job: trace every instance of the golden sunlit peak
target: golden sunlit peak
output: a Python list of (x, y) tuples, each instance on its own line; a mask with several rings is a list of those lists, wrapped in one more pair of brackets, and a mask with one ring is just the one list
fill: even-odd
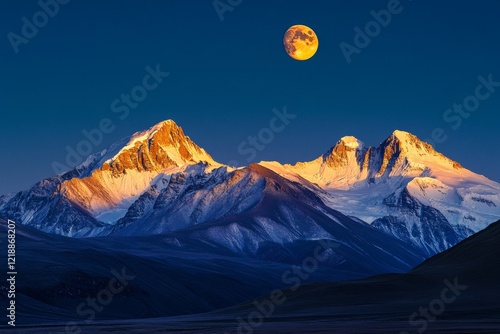
[(392, 134), (397, 137), (407, 137), (405, 136), (410, 135), (410, 133), (406, 131), (398, 130), (394, 130)]
[(159, 123), (160, 124), (173, 125), (177, 125), (172, 119), (168, 119), (166, 120), (165, 120)]
[(288, 55), (294, 59), (299, 60), (307, 60), (314, 56), (317, 51), (319, 44), (318, 38), (314, 31), (310, 27), (303, 25), (294, 25), (288, 29), (285, 33), (283, 40), (284, 48)]

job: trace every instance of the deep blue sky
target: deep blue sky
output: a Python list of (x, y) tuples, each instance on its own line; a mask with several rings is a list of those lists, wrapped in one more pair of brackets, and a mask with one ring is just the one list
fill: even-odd
[[(269, 1), (245, 0), (231, 12), (225, 13), (225, 20), (221, 22), (210, 0), (174, 1), (122, 1), (73, 0), (62, 7), (16, 55), (7, 37), (9, 31), (20, 35), (23, 15), (30, 19), (40, 8), (36, 1), (5, 1), (0, 6), (0, 31), (4, 36), (0, 45), (0, 108), (1, 112), (0, 135), (2, 162), (0, 166), (0, 193), (23, 189), (36, 181), (54, 174), (51, 165), (53, 161), (64, 162), (67, 145), (74, 147), (83, 139), (82, 130), (95, 128), (102, 118), (111, 118), (116, 127), (94, 151), (102, 150), (108, 145), (136, 131), (148, 128), (161, 120), (174, 119), (191, 138), (221, 162), (233, 160), (247, 163), (237, 150), (238, 144), (268, 125), (275, 107), (299, 115), (254, 159), (287, 162), (310, 160), (325, 152), (343, 135), (353, 135), (370, 145), (377, 145), (395, 129), (407, 130), (426, 140), (435, 127), (443, 128), (449, 138), (436, 149), (473, 170), (500, 182), (498, 160), (500, 89), (488, 99), (456, 130), (443, 121), (443, 113), (455, 103), (460, 103), (476, 89), (478, 76), (491, 74), (500, 82), (499, 1), (402, 1), (403, 10), (348, 64), (338, 45), (343, 41), (353, 44), (355, 26), (362, 27), (372, 19), (369, 11), (386, 9), (388, 1)], [(110, 103), (143, 81), (147, 67), (157, 64), (171, 75), (122, 121), (110, 110)], [(304, 24), (313, 28), (319, 37), (320, 47), (315, 57), (305, 62), (294, 61), (283, 51), (282, 38), (286, 29), (293, 24)]]

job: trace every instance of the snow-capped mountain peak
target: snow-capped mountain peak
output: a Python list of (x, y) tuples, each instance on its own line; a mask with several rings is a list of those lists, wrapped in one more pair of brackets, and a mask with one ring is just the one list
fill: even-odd
[(120, 142), (118, 146), (98, 154), (100, 161), (83, 177), (74, 177), (62, 183), (61, 190), (69, 200), (90, 212), (96, 219), (106, 222), (111, 222), (121, 217), (133, 202), (159, 178), (165, 175), (182, 172), (187, 166), (199, 164), (204, 165), (203, 169), (209, 170), (220, 167), (205, 150), (194, 143), (173, 120), (167, 120), (159, 123), (147, 130), (136, 133)]
[(364, 150), (364, 143), (352, 136), (345, 136), (338, 141), (335, 146), (330, 149), (327, 153), (323, 155), (323, 160), (326, 165), (333, 168), (353, 164), (357, 166), (361, 161), (363, 157)]
[(114, 173), (122, 173), (126, 170), (149, 171), (158, 171), (170, 167), (175, 166), (179, 167), (188, 164), (195, 164), (201, 162), (205, 162), (209, 164), (217, 164), (207, 152), (192, 141), (175, 122), (171, 120), (167, 120), (159, 123), (146, 131), (135, 133), (121, 150), (102, 165), (102, 171), (110, 170)]
[(446, 248), (474, 232), (483, 228), (500, 216), (500, 185), (463, 167), (457, 162), (436, 151), (432, 146), (409, 132), (396, 130), (377, 147), (366, 147), (354, 137), (344, 137), (330, 150), (318, 159), (293, 165), (282, 165), (275, 163), (260, 163), (287, 178), (299, 182), (304, 179), (317, 185), (330, 195), (322, 197), (331, 207), (349, 215), (357, 217), (369, 223), (376, 222), (375, 226), (403, 239), (407, 232), (413, 239), (408, 241), (427, 248), (429, 254)]
[(408, 132), (403, 131), (399, 130), (395, 130), (387, 139), (380, 144), (377, 148), (383, 154), (384, 158), (388, 159), (395, 155), (403, 157), (406, 157), (414, 155), (422, 156), (427, 154), (430, 155), (435, 155), (437, 153), (431, 145), (421, 140), (416, 136)]
[(451, 166), (456, 169), (462, 168), (460, 164), (450, 159), (438, 152), (429, 144), (423, 141), (411, 133), (399, 130), (395, 130), (384, 142), (382, 142), (378, 148), (383, 154), (384, 158), (399, 157), (415, 162), (427, 162), (431, 165), (437, 164), (444, 165), (447, 167)]
[(406, 131), (396, 130), (377, 147), (364, 146), (363, 142), (352, 136), (343, 137), (328, 151), (317, 159), (307, 162), (300, 162), (293, 165), (263, 162), (260, 163), (291, 179), (295, 179), (299, 176), (326, 189), (338, 189), (361, 188), (380, 183), (389, 183), (400, 186), (416, 177), (432, 177), (441, 179), (444, 183), (455, 184), (463, 179), (468, 180), (474, 179), (484, 183), (486, 179), (464, 168), (457, 162), (436, 151), (431, 145), (421, 140), (416, 136)]
[(341, 138), (337, 144), (337, 145), (341, 143), (345, 146), (353, 148), (359, 148), (364, 146), (364, 143), (353, 136), (345, 136)]

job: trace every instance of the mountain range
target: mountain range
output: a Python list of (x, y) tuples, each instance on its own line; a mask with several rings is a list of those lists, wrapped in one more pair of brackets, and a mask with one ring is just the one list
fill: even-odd
[[(113, 331), (140, 332), (148, 328), (148, 332), (178, 331), (216, 333), (239, 331), (242, 325), (249, 333), (246, 317), (255, 313), (255, 305), (269, 305), (269, 292), (279, 289), (288, 297), (285, 305), (273, 308), (273, 317), (263, 325), (261, 332), (302, 332), (339, 330), (346, 333), (383, 333), (416, 330), (407, 317), (438, 295), (445, 279), (466, 282), (468, 294), (449, 307), (440, 328), (456, 332), (470, 325), (474, 333), (486, 332), (497, 325), (495, 291), (498, 279), (497, 260), (499, 222), (490, 224), (500, 218), (500, 184), (464, 168), (412, 134), (396, 130), (376, 147), (369, 147), (354, 137), (343, 137), (329, 150), (312, 161), (290, 165), (270, 161), (237, 168), (219, 163), (189, 138), (177, 124), (169, 120), (128, 137), (93, 155), (74, 169), (39, 182), (29, 189), (0, 197), (0, 234), (6, 238), (6, 218), (16, 222), (16, 256), (23, 269), (16, 282), (16, 299), (20, 327), (27, 333), (58, 331), (73, 320), (89, 334)], [(117, 301), (94, 311), (85, 306), (85, 301), (106, 291), (113, 277), (127, 277), (131, 280), (112, 299)], [(489, 324), (478, 323), (480, 317), (488, 317)], [(5, 298), (7, 290), (1, 286), (0, 295)]]
[[(475, 173), (437, 152), (433, 147), (407, 132), (396, 130), (377, 147), (369, 147), (352, 136), (343, 137), (329, 150), (312, 161), (286, 165), (275, 162), (265, 162), (237, 168), (216, 162), (206, 151), (192, 141), (174, 121), (166, 120), (145, 131), (136, 133), (93, 155), (76, 168), (52, 178), (42, 180), (29, 189), (0, 197), (0, 214), (27, 226), (49, 233), (73, 237), (153, 235), (174, 232), (170, 243), (181, 245), (183, 240), (194, 239), (229, 249), (234, 252), (255, 256), (270, 247), (284, 248), (294, 242), (328, 239), (367, 251), (368, 244), (398, 255), (391, 247), (415, 248), (417, 256), (427, 257), (447, 249), (469, 236), (481, 230), (500, 217), (500, 184)], [(279, 258), (286, 258), (284, 249)], [(408, 265), (412, 261), (400, 260)], [(379, 239), (380, 245), (372, 239)]]

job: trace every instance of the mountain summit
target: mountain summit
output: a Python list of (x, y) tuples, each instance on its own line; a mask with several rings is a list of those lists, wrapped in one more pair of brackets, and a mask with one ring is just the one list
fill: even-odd
[(323, 159), (326, 165), (333, 168), (337, 168), (342, 166), (346, 166), (353, 162), (359, 163), (359, 160), (362, 159), (362, 154), (364, 146), (364, 143), (352, 136), (345, 136), (339, 140), (335, 146), (330, 149), (327, 153), (323, 155)]
[(461, 165), (439, 153), (429, 144), (424, 142), (414, 135), (404, 131), (396, 130), (377, 147), (366, 147), (363, 142), (352, 136), (343, 137), (327, 152), (313, 161), (307, 162), (300, 162), (294, 165), (281, 165), (277, 163), (262, 162), (260, 163), (284, 174), (288, 173), (297, 174), (325, 189), (347, 189), (364, 186), (368, 184), (384, 182), (394, 182), (399, 183), (404, 179), (452, 170), (462, 169)]
[(114, 156), (105, 162), (102, 166), (102, 171), (106, 171), (110, 170), (114, 174), (121, 174), (133, 170), (141, 172), (144, 171), (159, 171), (169, 167), (179, 167), (188, 164), (195, 164), (200, 162), (204, 162), (210, 164), (216, 164), (210, 155), (192, 141), (175, 122), (171, 120), (167, 120), (159, 123), (145, 131), (134, 134), (122, 149)]
[(300, 162), (293, 165), (282, 165), (276, 162), (262, 162), (260, 164), (295, 182), (309, 181), (327, 194), (321, 197), (331, 207), (344, 213), (358, 218), (401, 239), (425, 249), (426, 254), (431, 255), (448, 248), (464, 238), (484, 228), (500, 216), (500, 185), (484, 177), (464, 168), (458, 163), (438, 152), (429, 144), (408, 132), (397, 130), (376, 147), (367, 147), (360, 140), (350, 136), (344, 137), (339, 141), (326, 153), (314, 160), (307, 162)]
[(159, 123), (145, 131), (136, 133), (123, 141), (117, 153), (105, 154), (101, 157), (102, 164), (97, 166), (88, 177), (70, 179), (62, 184), (61, 190), (69, 200), (92, 213), (96, 218), (105, 222), (111, 222), (122, 214), (137, 197), (150, 187), (152, 182), (160, 175), (178, 172), (189, 165), (203, 164), (209, 166), (219, 166), (206, 151), (193, 142), (174, 121), (168, 120)]

